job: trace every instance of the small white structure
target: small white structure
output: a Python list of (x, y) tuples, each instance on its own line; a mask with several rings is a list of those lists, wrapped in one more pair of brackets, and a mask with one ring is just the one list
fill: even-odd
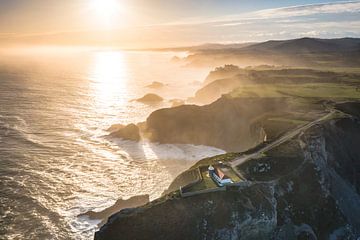
[(221, 187), (227, 184), (230, 184), (234, 182), (222, 172), (220, 168), (214, 168), (211, 164), (208, 169), (209, 170), (209, 174), (210, 176), (217, 185)]

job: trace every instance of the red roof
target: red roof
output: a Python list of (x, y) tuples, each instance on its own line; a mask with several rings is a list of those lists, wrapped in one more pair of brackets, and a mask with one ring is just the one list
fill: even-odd
[(227, 179), (228, 178), (219, 168), (215, 168), (215, 172), (220, 179)]

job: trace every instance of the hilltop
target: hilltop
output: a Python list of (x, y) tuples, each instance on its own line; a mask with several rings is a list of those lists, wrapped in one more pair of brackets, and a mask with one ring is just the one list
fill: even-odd
[(360, 51), (360, 38), (348, 38), (330, 39), (326, 39), (310, 38), (306, 37), (304, 38), (289, 40), (273, 40), (261, 43), (251, 45), (242, 49), (245, 51), (264, 51), (286, 53), (311, 53), (334, 52), (356, 52)]
[(325, 67), (360, 67), (360, 38), (354, 38), (327, 39), (309, 38), (301, 38), (297, 39), (278, 41), (273, 40), (261, 43), (252, 44), (241, 48), (204, 49), (200, 51), (199, 50), (188, 56), (186, 60), (189, 64), (196, 65), (216, 66), (231, 63), (243, 66), (267, 64), (276, 65), (314, 67), (324, 68)]

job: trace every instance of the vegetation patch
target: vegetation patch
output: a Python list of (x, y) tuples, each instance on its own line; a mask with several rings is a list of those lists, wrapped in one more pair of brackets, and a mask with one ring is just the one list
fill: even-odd
[(229, 95), (232, 98), (236, 98), (261, 97), (272, 98), (289, 97), (314, 98), (339, 99), (360, 99), (360, 86), (346, 85), (342, 84), (330, 83), (310, 83), (306, 84), (245, 84), (231, 92)]
[(242, 164), (237, 167), (240, 173), (247, 179), (253, 181), (266, 181), (275, 180), (292, 173), (303, 163), (304, 159), (301, 153), (301, 149), (297, 140), (293, 140), (282, 144), (275, 148), (268, 151), (257, 159), (253, 159)]
[(225, 153), (227, 154), (223, 154), (207, 158), (205, 158), (199, 161), (194, 165), (190, 168), (193, 169), (203, 166), (207, 166), (215, 164), (219, 162), (225, 162), (223, 163), (229, 162), (238, 157), (242, 155), (241, 153)]

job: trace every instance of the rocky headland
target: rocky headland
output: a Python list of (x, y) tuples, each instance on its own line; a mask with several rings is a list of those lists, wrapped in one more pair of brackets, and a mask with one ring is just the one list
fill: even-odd
[(263, 141), (264, 137), (263, 130), (256, 120), (265, 115), (287, 109), (287, 104), (284, 99), (266, 98), (258, 99), (250, 98), (232, 99), (224, 96), (213, 103), (205, 106), (187, 105), (171, 108), (158, 110), (152, 113), (146, 120), (146, 133), (148, 138), (153, 142), (166, 143), (177, 143), (201, 145), (213, 146), (228, 151), (240, 151), (245, 150)]
[[(111, 216), (108, 221), (95, 235), (95, 240), (136, 239), (241, 239), (281, 239), (285, 240), (298, 239), (357, 239), (360, 235), (360, 161), (360, 149), (358, 145), (360, 141), (360, 124), (358, 116), (359, 103), (345, 103), (335, 106), (344, 112), (313, 126), (297, 136), (266, 152), (256, 159), (252, 159), (238, 166), (238, 170), (249, 183), (244, 187), (233, 187), (226, 190), (201, 194), (190, 197), (181, 197), (178, 191), (173, 191), (154, 201), (144, 206), (130, 209), (125, 209)], [(199, 161), (196, 166), (218, 161), (229, 161), (239, 155), (227, 154)], [(189, 177), (185, 176), (176, 180), (185, 183)]]

